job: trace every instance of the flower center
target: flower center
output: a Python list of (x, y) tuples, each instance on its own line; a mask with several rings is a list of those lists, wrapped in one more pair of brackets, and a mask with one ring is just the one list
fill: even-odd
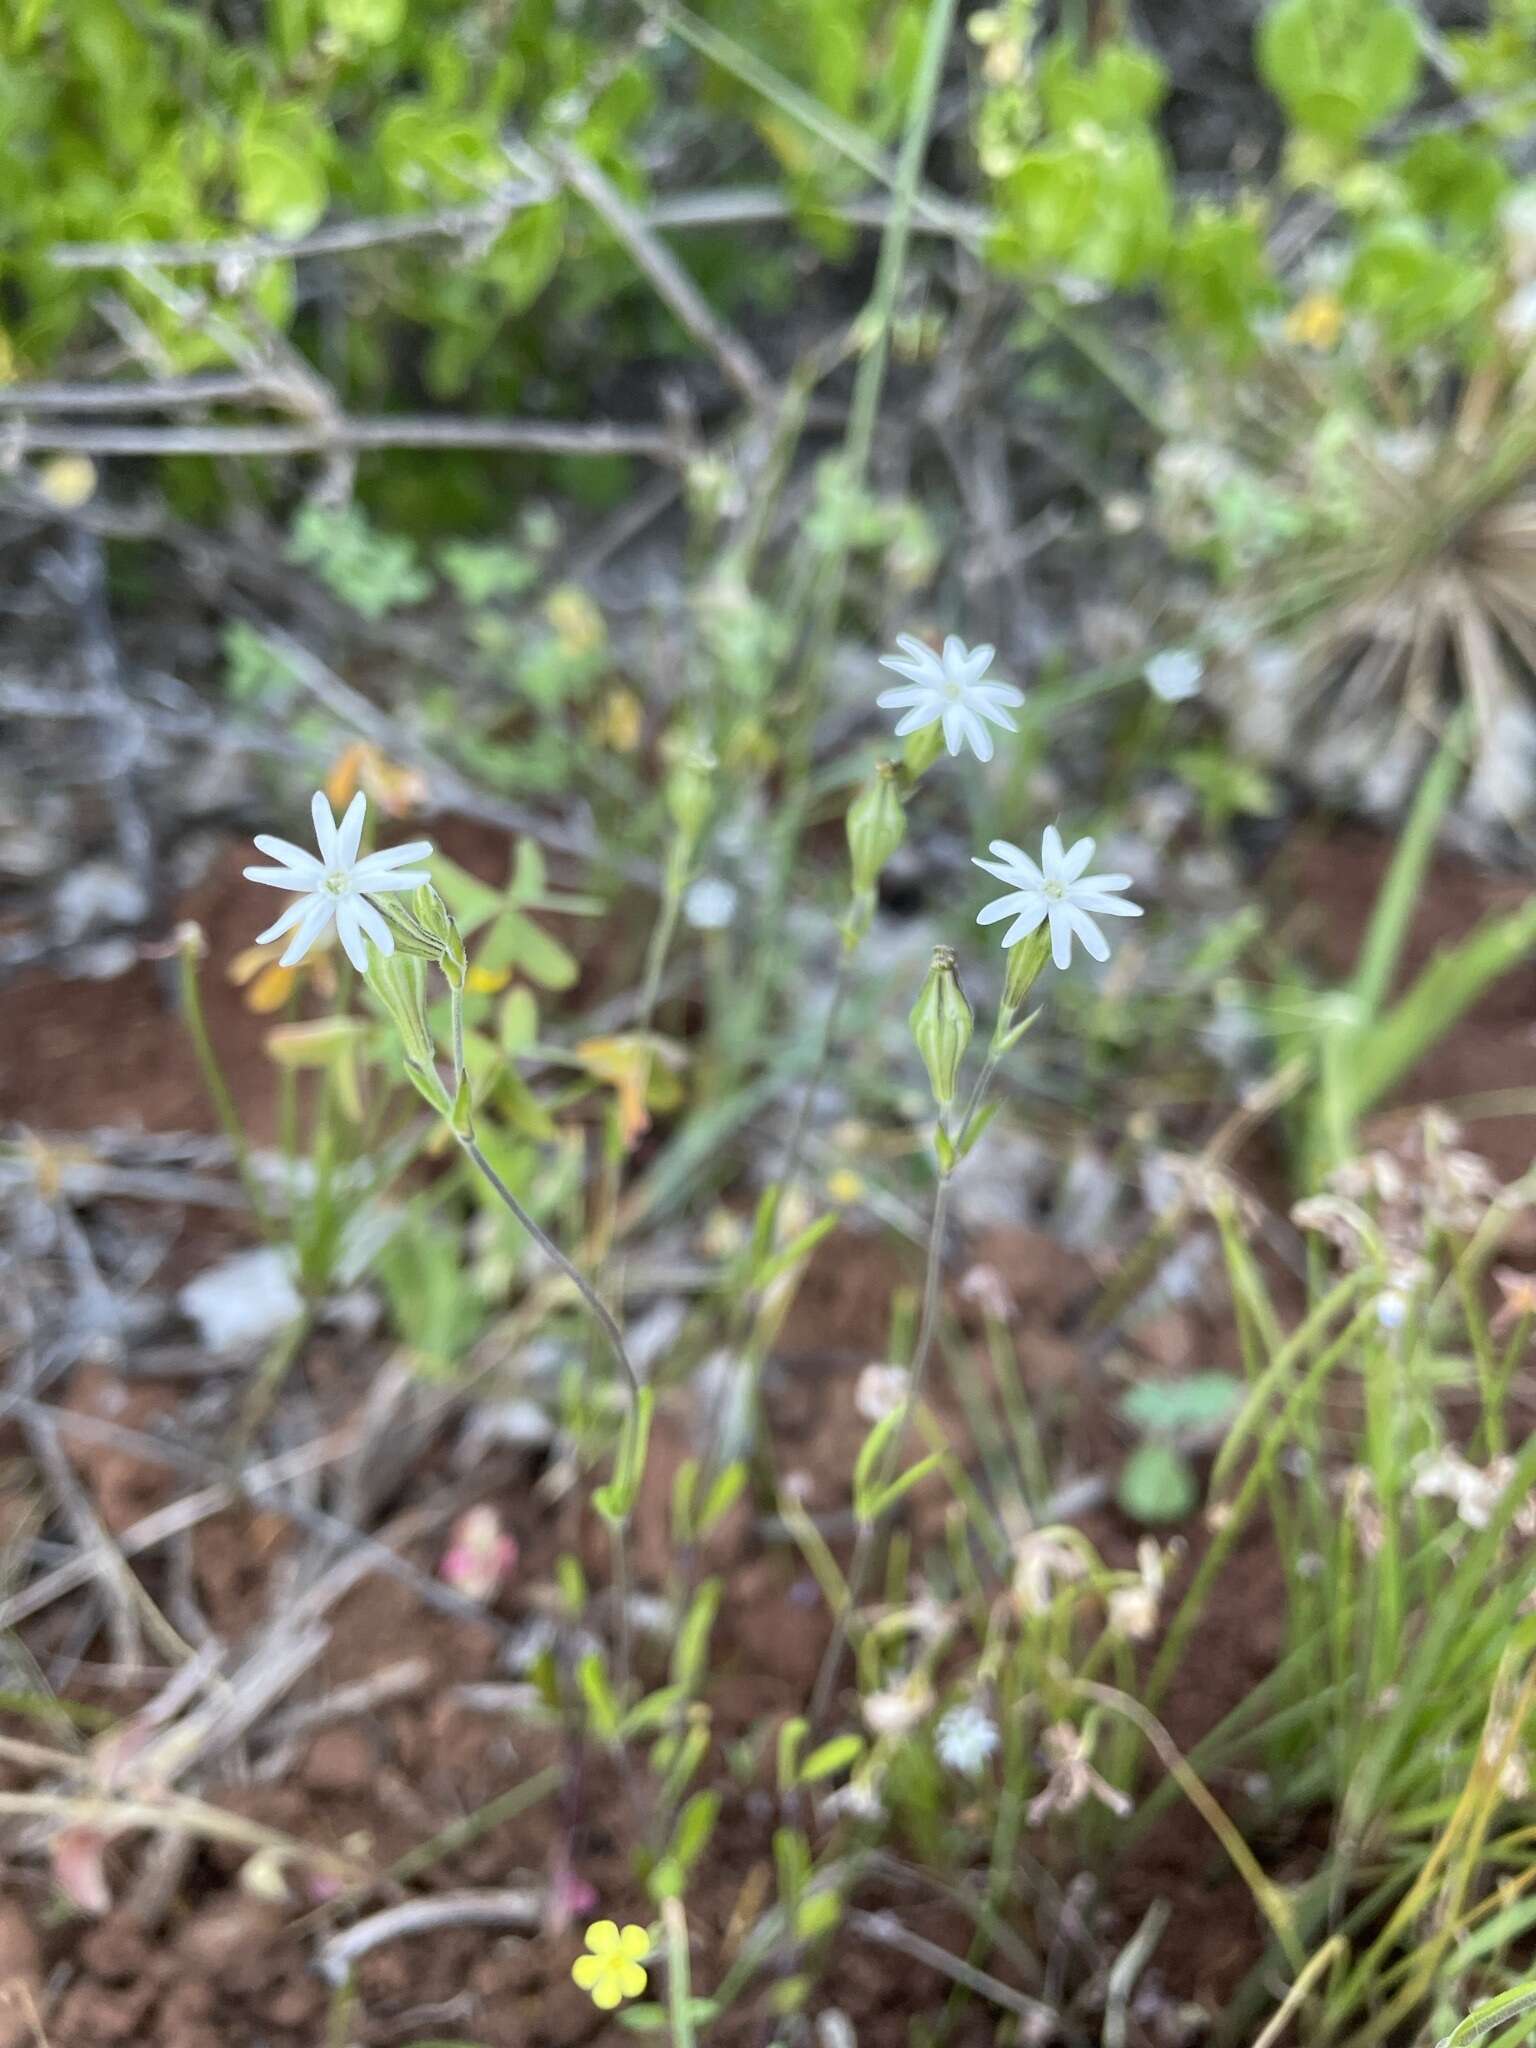
[(1044, 885), (1043, 893), (1052, 900), (1062, 900), (1065, 896), (1065, 887), (1059, 880), (1047, 880)]
[(944, 685), (944, 695), (951, 701), (957, 701), (963, 696), (963, 689), (960, 682), (950, 678)]
[(327, 873), (321, 885), (325, 892), (339, 898), (352, 893), (353, 880), (349, 871)]

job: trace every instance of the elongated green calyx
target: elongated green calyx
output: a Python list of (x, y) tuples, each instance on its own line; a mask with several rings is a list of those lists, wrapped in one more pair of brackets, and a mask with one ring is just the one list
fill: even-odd
[(451, 987), (462, 992), (467, 974), (467, 958), (463, 940), (456, 923), (439, 893), (428, 883), (418, 887), (412, 901), (412, 913), (417, 923), (427, 932), (437, 948), (435, 957)]
[(1008, 951), (1006, 976), (1003, 997), (1003, 1009), (1010, 1013), (1019, 1009), (1050, 956), (1051, 938), (1048, 926), (1043, 923), (1036, 931), (1024, 937)]
[(932, 724), (914, 730), (907, 738), (904, 751), (903, 766), (908, 780), (913, 784), (920, 780), (937, 759), (944, 746), (943, 725), (936, 719)]
[(932, 965), (909, 1019), (913, 1038), (927, 1069), (935, 1100), (943, 1108), (954, 1099), (959, 1072), (972, 1035), (973, 1011), (957, 979), (955, 954), (946, 946), (935, 947)]
[(846, 824), (854, 893), (861, 896), (874, 890), (884, 866), (901, 846), (907, 829), (900, 791), (900, 771), (894, 762), (882, 761), (848, 808)]
[(375, 947), (371, 952), (367, 980), (397, 1028), (407, 1063), (431, 1071), (435, 1055), (434, 1041), (426, 1013), (426, 961), (420, 953), (405, 951), (398, 939), (396, 953), (385, 958)]
[(708, 748), (692, 738), (682, 737), (673, 740), (667, 749), (671, 763), (665, 786), (666, 803), (680, 840), (689, 851), (697, 844), (713, 809), (716, 759)]

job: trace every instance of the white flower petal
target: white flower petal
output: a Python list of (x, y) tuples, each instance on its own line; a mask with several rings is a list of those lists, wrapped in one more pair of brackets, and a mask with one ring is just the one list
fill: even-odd
[(252, 866), (241, 870), (245, 878), (263, 885), (310, 894), (314, 881), (319, 879), (318, 873), (313, 880), (289, 868), (271, 868)]
[(340, 868), (351, 868), (357, 860), (368, 801), (363, 791), (359, 789), (354, 795), (337, 832), (336, 843), (336, 865)]
[(1068, 902), (1065, 907), (1065, 914), (1089, 955), (1100, 962), (1108, 960), (1110, 949), (1107, 940), (1091, 916), (1077, 904)]
[(359, 973), (366, 973), (368, 964), (367, 944), (360, 925), (359, 900), (355, 896), (339, 899), (336, 911), (336, 924), (338, 936), (349, 961)]
[(290, 842), (272, 835), (261, 834), (256, 836), (253, 842), (257, 849), (300, 874), (318, 876), (324, 873), (323, 865), (312, 854)]
[(932, 648), (924, 641), (912, 634), (897, 634), (896, 643), (909, 658), (923, 666), (936, 680), (943, 680), (942, 662)]
[(962, 722), (964, 714), (957, 703), (949, 703), (941, 716), (946, 747), (951, 756), (958, 756), (961, 750), (964, 730)]
[(894, 730), (895, 737), (903, 737), (911, 732), (931, 725), (937, 721), (941, 715), (940, 706), (929, 696), (905, 714), (898, 722)]
[(1046, 827), (1042, 837), (1041, 867), (1047, 881), (1059, 881), (1063, 879), (1061, 869), (1064, 856), (1063, 844), (1059, 830), (1054, 824)]
[(994, 756), (994, 743), (985, 723), (972, 708), (960, 707), (960, 718), (963, 730), (974, 752), (982, 762), (989, 762)]
[(942, 675), (935, 675), (924, 665), (895, 656), (880, 657), (880, 664), (918, 687), (928, 691), (941, 690), (943, 685)]
[(988, 845), (990, 852), (999, 859), (1005, 861), (1013, 868), (1038, 886), (1043, 886), (1045, 876), (1039, 865), (1019, 847), (1010, 842), (995, 840)]
[(322, 792), (316, 791), (312, 798), (311, 809), (316, 838), (321, 858), (327, 868), (334, 868), (336, 864), (336, 825), (330, 806)]
[(385, 867), (393, 867), (427, 858), (433, 854), (433, 842), (423, 839), (380, 849), (370, 854), (357, 864), (356, 872)]
[(1131, 887), (1135, 878), (1128, 874), (1116, 873), (1107, 873), (1096, 875), (1085, 875), (1077, 886), (1081, 888), (1102, 891), (1118, 891)]
[(968, 655), (968, 650), (963, 640), (957, 634), (950, 634), (945, 637), (942, 650), (942, 661), (946, 675), (958, 678), (958, 672), (962, 670)]
[(999, 705), (977, 702), (973, 707), (975, 712), (1000, 728), (1014, 733), (1019, 729), (1008, 710)]
[(354, 882), (358, 892), (369, 896), (406, 890), (413, 890), (431, 882), (430, 872), (424, 870), (396, 870), (369, 874), (365, 877), (354, 876)]
[(1022, 874), (1013, 863), (988, 861), (979, 857), (972, 857), (972, 863), (997, 879), (1011, 884), (1018, 888), (1038, 889), (1041, 885), (1038, 877), (1032, 879)]
[(968, 688), (976, 686), (985, 674), (995, 654), (995, 647), (983, 644), (967, 651), (961, 643), (958, 655), (950, 660), (949, 643), (946, 643), (946, 661), (952, 674)]
[(333, 914), (335, 899), (328, 895), (315, 895), (309, 899), (306, 910), (289, 945), (280, 957), (278, 964), (286, 967), (296, 965), (304, 956), (329, 923)]
[(255, 943), (259, 945), (270, 943), (294, 928), (307, 914), (313, 898), (308, 896), (301, 896), (283, 911), (272, 925), (257, 935)]
[(1065, 904), (1055, 901), (1048, 910), (1053, 961), (1058, 970), (1065, 970), (1070, 964), (1071, 957), (1072, 927)]
[(1077, 881), (1083, 875), (1094, 852), (1096, 841), (1089, 836), (1075, 842), (1062, 858), (1059, 868), (1059, 879), (1065, 883)]
[(895, 709), (933, 700), (934, 693), (930, 687), (915, 682), (882, 691), (876, 698), (876, 703), (879, 708)]
[(995, 899), (984, 907), (975, 920), (980, 925), (988, 925), (1005, 920), (1026, 909), (1029, 905), (1038, 902), (1044, 905), (1045, 899), (1034, 892), (1018, 891)]
[(1002, 705), (1012, 708), (1020, 708), (1026, 702), (1026, 693), (1016, 686), (992, 679), (973, 685), (972, 694), (979, 699), (995, 700)]
[(1120, 897), (1103, 894), (1085, 884), (1071, 890), (1069, 899), (1072, 904), (1096, 915), (1139, 916), (1143, 914), (1142, 907)]
[(1023, 938), (1035, 932), (1046, 918), (1049, 911), (1049, 900), (1042, 895), (1031, 898), (1017, 920), (1005, 935), (1002, 942), (1004, 949), (1010, 948)]
[(379, 911), (363, 897), (355, 899), (357, 920), (363, 932), (383, 958), (391, 956), (395, 950), (395, 941), (390, 927)]

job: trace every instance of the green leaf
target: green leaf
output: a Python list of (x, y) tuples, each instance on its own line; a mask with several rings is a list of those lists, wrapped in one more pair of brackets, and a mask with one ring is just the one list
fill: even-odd
[(730, 1510), (745, 1488), (748, 1473), (744, 1463), (737, 1460), (722, 1470), (711, 1487), (698, 1518), (698, 1537), (704, 1539)]
[(620, 1738), (621, 1718), (618, 1702), (609, 1683), (600, 1655), (594, 1652), (581, 1659), (577, 1672), (579, 1685), (588, 1710), (589, 1727), (599, 1740), (610, 1745), (616, 1744)]
[(291, 237), (302, 236), (315, 226), (325, 212), (329, 194), (325, 167), (326, 137), (307, 108), (291, 105), (257, 110), (248, 115), (238, 131), (235, 150), (235, 174), (241, 217), (248, 225)]
[(1214, 1427), (1236, 1413), (1246, 1395), (1243, 1383), (1231, 1375), (1217, 1371), (1200, 1372), (1178, 1381), (1161, 1382), (1149, 1381), (1134, 1386), (1120, 1401), (1121, 1414), (1140, 1431), (1171, 1433)]
[(722, 1802), (721, 1793), (712, 1789), (704, 1789), (691, 1796), (679, 1816), (667, 1853), (685, 1876), (705, 1850), (713, 1834)]
[(678, 1633), (671, 1664), (674, 1681), (689, 1692), (697, 1691), (706, 1670), (710, 1636), (718, 1613), (724, 1585), (720, 1579), (709, 1579), (701, 1585), (691, 1601)]
[(862, 1758), (864, 1751), (864, 1740), (856, 1734), (848, 1733), (831, 1739), (818, 1747), (803, 1761), (799, 1773), (800, 1783), (814, 1783), (840, 1774), (853, 1768)]
[(654, 1402), (654, 1389), (645, 1386), (640, 1392), (633, 1408), (626, 1416), (611, 1481), (593, 1493), (593, 1502), (599, 1513), (612, 1523), (623, 1522), (632, 1511), (644, 1471)]
[(1413, 100), (1418, 87), (1420, 55), (1415, 15), (1398, 0), (1276, 0), (1258, 24), (1257, 55), (1260, 74), (1298, 126), (1337, 144), (1354, 145)]
[(1193, 1511), (1199, 1498), (1195, 1473), (1187, 1460), (1169, 1444), (1155, 1440), (1138, 1447), (1127, 1460), (1120, 1477), (1116, 1498), (1123, 1511), (1137, 1521), (1153, 1525), (1181, 1520)]
[(1052, 41), (1039, 63), (1038, 81), (1042, 109), (1052, 130), (1067, 130), (1085, 122), (1109, 131), (1143, 126), (1155, 114), (1168, 88), (1166, 69), (1154, 54), (1124, 39), (1107, 41), (1084, 61), (1076, 37), (1060, 36)]

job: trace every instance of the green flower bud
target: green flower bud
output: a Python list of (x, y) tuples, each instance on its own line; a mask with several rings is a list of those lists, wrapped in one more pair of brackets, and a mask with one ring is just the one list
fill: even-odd
[(716, 762), (713, 752), (698, 742), (685, 737), (674, 741), (670, 749), (671, 764), (665, 787), (666, 802), (679, 837), (690, 850), (697, 843), (712, 812)]
[(909, 1019), (913, 1039), (925, 1063), (936, 1102), (943, 1108), (953, 1100), (961, 1066), (972, 1035), (973, 1013), (957, 978), (955, 954), (942, 945), (934, 950), (932, 965)]
[(396, 951), (419, 960), (439, 961), (443, 950), (441, 941), (418, 914), (417, 905), (422, 895), (428, 892), (424, 885), (408, 907), (394, 894), (382, 895), (375, 904), (389, 926), (395, 942)]
[(854, 890), (858, 895), (874, 890), (883, 867), (903, 843), (907, 827), (899, 787), (900, 772), (894, 762), (881, 761), (872, 779), (862, 788), (848, 809), (846, 824)]
[(419, 886), (412, 900), (412, 913), (416, 921), (436, 944), (439, 963), (452, 988), (462, 990), (467, 972), (467, 958), (461, 934), (445, 902), (431, 883)]

